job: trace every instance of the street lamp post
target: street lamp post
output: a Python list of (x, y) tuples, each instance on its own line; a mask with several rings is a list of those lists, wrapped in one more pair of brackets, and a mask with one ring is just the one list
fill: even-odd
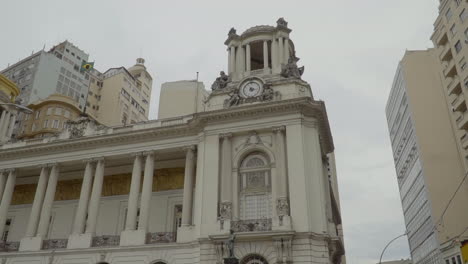
[(407, 232), (405, 232), (405, 233), (396, 237), (390, 241), (388, 243), (384, 248), (381, 253), (379, 261), (379, 264), (381, 264), (382, 258), (385, 251), (390, 244), (399, 238), (407, 235)]

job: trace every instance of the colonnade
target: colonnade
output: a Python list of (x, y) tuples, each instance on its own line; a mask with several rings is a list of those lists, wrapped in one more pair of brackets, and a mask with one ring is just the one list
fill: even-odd
[[(281, 65), (289, 62), (290, 52), (289, 39), (284, 37), (277, 37), (267, 40), (258, 40), (263, 42), (263, 69), (267, 70), (271, 68), (275, 74), (281, 70)], [(252, 69), (251, 62), (251, 42), (244, 44), (230, 45), (228, 49), (228, 70), (229, 74), (236, 73), (241, 74), (245, 72), (249, 73)], [(271, 65), (268, 64), (271, 58)], [(269, 50), (269, 45), (271, 49), (271, 53)]]
[(6, 141), (11, 138), (16, 120), (16, 113), (10, 111), (4, 110), (1, 112), (0, 119), (0, 142), (5, 141)]
[[(40, 167), (40, 173), (30, 215), (27, 224), (24, 236), (20, 244), (20, 251), (41, 250), (43, 239), (47, 238), (50, 227), (50, 219), (57, 185), (60, 175), (60, 164), (46, 164)], [(132, 153), (133, 165), (126, 220), (124, 231), (140, 230), (145, 236), (148, 231), (153, 187), (153, 180), (155, 165), (155, 152), (151, 151)], [(98, 217), (104, 179), (105, 161), (104, 157), (85, 160), (84, 174), (77, 207), (69, 240), (69, 248), (72, 237), (86, 236), (92, 239), (96, 231)], [(190, 146), (184, 149), (186, 153), (182, 224), (186, 226), (192, 225), (192, 210), (196, 160), (196, 146)], [(1, 199), (0, 206), (0, 235), (5, 229), (9, 207), (12, 199), (16, 180), (17, 169), (0, 170), (0, 195)], [(141, 181), (143, 171), (143, 185)], [(141, 214), (137, 214), (139, 208)], [(88, 241), (89, 247), (92, 241)]]

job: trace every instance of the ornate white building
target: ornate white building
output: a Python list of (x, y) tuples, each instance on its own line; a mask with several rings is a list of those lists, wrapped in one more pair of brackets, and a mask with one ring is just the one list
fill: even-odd
[(212, 86), (213, 91), (198, 93), (203, 99), (184, 96), (184, 89), (164, 97), (183, 108), (189, 105), (185, 115), (112, 128), (102, 126), (85, 117), (70, 123), (67, 130), (53, 137), (3, 144), (0, 149), (0, 232), (3, 236), (1, 263), (112, 263), (170, 264), (183, 263), (221, 263), (227, 252), (225, 243), (231, 229), (236, 233), (235, 254), (242, 264), (279, 263), (340, 263), (344, 258), (344, 252), (333, 143), (324, 102), (314, 100), (309, 84), (301, 79), (303, 68), (298, 68), (295, 50), (286, 21), (279, 19), (276, 26), (256, 26), (239, 35), (232, 28), (227, 39), (229, 66), (228, 74), (222, 73)]

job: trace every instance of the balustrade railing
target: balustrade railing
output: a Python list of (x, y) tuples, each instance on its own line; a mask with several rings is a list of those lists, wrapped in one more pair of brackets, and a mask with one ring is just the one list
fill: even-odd
[(20, 242), (0, 242), (0, 252), (9, 252), (18, 251)]
[(67, 248), (68, 239), (50, 239), (48, 240), (44, 240), (43, 242), (42, 249), (46, 250), (49, 249), (62, 249)]
[(243, 232), (264, 231), (271, 231), (272, 229), (272, 219), (268, 219), (264, 219), (242, 220), (235, 221), (231, 221), (231, 229), (235, 232)]
[(172, 232), (156, 232), (154, 233), (148, 233), (146, 239), (146, 244), (166, 243), (175, 242), (176, 240), (176, 233)]
[(119, 246), (120, 242), (120, 236), (116, 235), (107, 235), (103, 236), (99, 236), (93, 237), (92, 242), (92, 247), (106, 247)]

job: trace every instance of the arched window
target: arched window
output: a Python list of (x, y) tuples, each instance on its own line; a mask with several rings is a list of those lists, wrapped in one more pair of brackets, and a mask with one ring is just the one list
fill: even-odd
[(243, 264), (268, 264), (268, 262), (265, 258), (260, 255), (256, 254), (250, 254), (242, 259), (240, 263)]
[(264, 154), (259, 152), (255, 152), (248, 155), (241, 163), (239, 176), (240, 176), (239, 182), (240, 184), (239, 188), (240, 192), (239, 194), (240, 200), (239, 204), (240, 206), (240, 218), (243, 220), (269, 218), (271, 218), (272, 211), (271, 192), (271, 187), (270, 162)]

